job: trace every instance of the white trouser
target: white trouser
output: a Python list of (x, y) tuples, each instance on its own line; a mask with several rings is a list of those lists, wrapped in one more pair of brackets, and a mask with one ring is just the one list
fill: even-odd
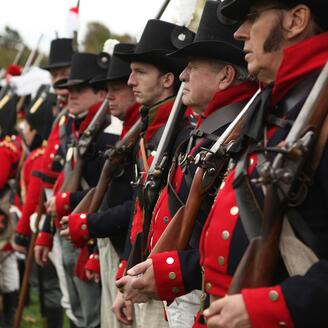
[(200, 306), (200, 291), (196, 290), (195, 291), (177, 298), (168, 307), (166, 304), (166, 311), (169, 324), (169, 328), (189, 328), (193, 326), (196, 316)]
[(19, 289), (19, 274), (16, 254), (12, 251), (0, 251), (0, 293), (8, 293), (16, 291)]
[[(111, 309), (114, 301), (118, 292), (118, 290), (115, 285), (116, 274), (119, 262), (119, 259), (117, 254), (111, 243), (109, 238), (100, 238), (102, 239), (97, 239), (99, 251), (102, 290), (101, 295), (101, 327), (104, 328), (108, 327), (113, 328), (122, 328), (126, 327), (126, 326), (118, 322), (115, 317)], [(133, 319), (133, 323), (132, 327), (136, 328), (139, 320), (135, 310)]]
[(164, 305), (162, 301), (151, 300), (150, 302), (138, 304), (139, 308), (140, 319), (140, 325), (138, 325), (142, 328), (167, 328), (169, 327), (168, 323), (165, 319), (164, 312)]
[(63, 267), (62, 257), (62, 253), (58, 234), (56, 233), (54, 236), (53, 244), (53, 248), (49, 254), (49, 258), (53, 264), (55, 266), (59, 282), (60, 288), (62, 294), (61, 305), (65, 311), (67, 317), (75, 323), (77, 322), (77, 320), (72, 311), (70, 302), (69, 297), (66, 279)]

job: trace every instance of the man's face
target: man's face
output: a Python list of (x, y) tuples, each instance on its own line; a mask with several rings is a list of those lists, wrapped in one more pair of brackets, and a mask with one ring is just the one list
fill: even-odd
[(104, 100), (106, 93), (105, 91), (99, 91), (95, 93), (91, 87), (86, 85), (81, 86), (69, 87), (68, 108), (69, 113), (76, 115), (83, 113), (88, 111), (90, 107), (94, 105), (103, 100)]
[(180, 80), (185, 82), (182, 99), (183, 103), (187, 106), (191, 106), (195, 112), (201, 113), (206, 109), (208, 104), (212, 99), (218, 90), (218, 85), (220, 68), (218, 64), (214, 61), (210, 59), (200, 58), (190, 58), (187, 66), (184, 70), (180, 75)]
[(276, 5), (268, 3), (251, 7), (248, 17), (245, 21), (235, 33), (235, 38), (244, 41), (245, 60), (247, 61), (249, 74), (256, 76), (261, 81), (266, 82), (270, 82), (274, 79), (281, 62), (283, 54), (283, 48), (286, 46), (284, 41), (282, 24), (283, 18), (283, 10)]
[(25, 142), (27, 146), (31, 146), (34, 138), (37, 133), (37, 131), (36, 130), (31, 128), (30, 124), (25, 120), (22, 123), (21, 128), (22, 126), (22, 132)]
[(144, 105), (151, 106), (162, 100), (165, 89), (163, 84), (163, 80), (164, 76), (154, 65), (146, 63), (133, 62), (131, 65), (131, 73), (128, 82), (128, 84), (132, 89), (137, 103)]
[[(63, 67), (65, 68), (52, 69), (50, 72), (52, 78), (52, 82), (53, 86), (57, 81), (59, 81), (63, 79), (67, 79), (69, 76), (70, 72), (70, 68), (68, 67)], [(68, 96), (68, 90), (66, 89), (55, 89), (55, 93), (59, 96), (65, 98)]]
[(124, 120), (126, 115), (127, 110), (135, 103), (135, 99), (134, 94), (132, 90), (125, 82), (119, 81), (111, 81), (107, 83), (108, 91), (107, 95), (109, 102), (109, 106), (111, 110), (111, 114), (117, 117), (122, 120)]

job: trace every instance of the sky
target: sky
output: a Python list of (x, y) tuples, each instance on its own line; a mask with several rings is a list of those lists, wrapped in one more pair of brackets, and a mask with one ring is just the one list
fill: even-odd
[[(67, 18), (69, 9), (77, 4), (77, 0), (0, 0), (0, 32), (1, 33), (6, 25), (18, 31), (27, 45), (33, 48), (35, 47), (41, 34), (43, 35), (40, 46), (41, 50), (48, 52), (50, 45), (50, 41), (56, 37), (56, 33), (61, 37), (67, 37)], [(127, 33), (138, 38), (144, 27), (148, 19), (154, 18), (165, 0), (80, 0), (80, 21), (79, 40), (82, 40), (85, 34), (87, 23), (93, 21), (97, 21), (102, 23), (108, 27), (113, 33), (123, 34)], [(164, 20), (173, 21), (172, 17), (176, 16), (177, 6), (182, 6), (178, 2), (193, 2), (193, 0), (172, 0), (163, 18)]]

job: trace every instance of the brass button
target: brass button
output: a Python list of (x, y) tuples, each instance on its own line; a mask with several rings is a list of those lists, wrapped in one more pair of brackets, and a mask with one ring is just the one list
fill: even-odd
[(253, 165), (254, 163), (254, 159), (252, 157), (249, 161), (249, 165)]
[(238, 214), (239, 212), (239, 208), (237, 206), (233, 206), (230, 210), (230, 214), (234, 216)]
[(56, 156), (52, 153), (50, 155), (51, 160), (52, 159)]
[(163, 219), (164, 224), (167, 224), (169, 221), (169, 219), (166, 215)]
[(65, 163), (63, 159), (61, 159), (60, 162), (61, 165), (65, 165), (63, 164)]
[(63, 193), (62, 196), (62, 198), (66, 198), (67, 197), (67, 193)]
[(177, 287), (173, 287), (172, 290), (173, 293), (176, 294), (181, 290)]
[(288, 325), (283, 321), (281, 321), (277, 324), (281, 327), (285, 327)]
[(80, 217), (82, 219), (86, 219), (87, 215), (86, 217), (86, 214), (81, 214)]
[(59, 149), (59, 144), (57, 144), (53, 147), (57, 150)]
[(119, 266), (119, 268), (122, 268), (123, 264), (124, 263), (120, 263)]
[(176, 273), (174, 272), (170, 272), (168, 276), (169, 276), (169, 279), (174, 280), (176, 277)]
[(86, 230), (87, 228), (86, 224), (82, 224), (81, 228), (82, 230)]
[(228, 240), (230, 236), (230, 235), (229, 231), (226, 230), (222, 232), (222, 239), (224, 240)]
[(69, 205), (67, 204), (65, 204), (64, 207), (65, 210), (69, 210)]
[(225, 182), (223, 181), (220, 186), (221, 191), (225, 186)]
[(172, 257), (168, 257), (166, 260), (166, 263), (170, 265), (174, 263), (174, 259)]
[(211, 289), (212, 288), (212, 284), (209, 282), (207, 283), (206, 284), (206, 289), (207, 291)]
[(269, 299), (273, 302), (277, 301), (279, 297), (279, 293), (277, 291), (273, 290), (272, 289), (269, 293)]
[(225, 260), (223, 256), (219, 256), (218, 258), (218, 262), (220, 265), (224, 265), (225, 264)]

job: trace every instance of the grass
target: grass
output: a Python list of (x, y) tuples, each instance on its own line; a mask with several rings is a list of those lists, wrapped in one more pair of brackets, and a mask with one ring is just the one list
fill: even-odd
[[(24, 309), (24, 310), (20, 327), (23, 328), (40, 328), (45, 327), (45, 325), (44, 321), (41, 317), (40, 313), (40, 309), (38, 299), (37, 293), (31, 289), (30, 294), (30, 305)], [(67, 319), (65, 316), (64, 324), (64, 328), (69, 328), (69, 324)]]

